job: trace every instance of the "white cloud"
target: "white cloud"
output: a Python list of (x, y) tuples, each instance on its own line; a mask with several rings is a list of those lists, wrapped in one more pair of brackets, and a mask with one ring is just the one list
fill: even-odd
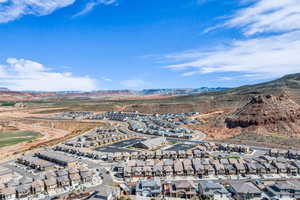
[[(222, 49), (218, 49), (214, 51), (206, 52), (196, 52), (194, 61), (185, 62), (178, 64), (166, 66), (168, 68), (182, 70), (186, 70), (193, 69), (190, 71), (184, 72), (183, 75), (186, 76), (193, 75), (197, 73), (229, 72), (259, 73), (274, 77), (289, 73), (300, 72), (300, 58), (299, 54), (300, 50), (300, 31), (295, 31), (297, 32), (287, 33), (282, 35), (263, 38), (250, 39), (243, 41), (235, 41), (229, 46), (227, 46)], [(178, 54), (176, 59), (186, 58), (186, 54)], [(173, 55), (174, 58), (177, 55)]]
[(47, 15), (53, 12), (57, 9), (69, 6), (75, 2), (75, 0), (5, 0), (1, 0), (0, 3), (0, 23), (6, 23), (12, 21), (21, 17), (24, 15), (35, 15), (40, 16)]
[(251, 6), (246, 8), (242, 9), (235, 14), (234, 17), (224, 24), (230, 27), (242, 27), (245, 34), (248, 35), (252, 35), (257, 33), (270, 32), (282, 32), (300, 29), (300, 4), (299, 0), (256, 0)]
[[(251, 3), (250, 7), (243, 8), (236, 13), (232, 18), (225, 22), (225, 25), (231, 27), (237, 27), (242, 29), (242, 33), (247, 36), (244, 40), (233, 40), (227, 45), (213, 49), (191, 51), (165, 56), (165, 58), (178, 63), (165, 67), (175, 70), (182, 70), (182, 76), (189, 76), (204, 73), (229, 72), (237, 72), (242, 73), (244, 78), (254, 78), (258, 79), (273, 78), (286, 74), (300, 72), (300, 31), (295, 29), (300, 28), (300, 4), (299, 0), (250, 0), (255, 3)], [(264, 32), (264, 35), (259, 34)]]
[(139, 88), (143, 87), (146, 83), (142, 80), (138, 79), (129, 79), (131, 80), (127, 80), (121, 81), (121, 85), (127, 88)]
[(2, 86), (7, 87), (13, 90), (25, 90), (48, 91), (61, 91), (72, 90), (89, 91), (97, 89), (97, 84), (95, 80), (88, 77), (77, 77), (72, 75), (72, 73), (68, 72), (63, 73), (55, 72), (41, 64), (40, 63), (29, 60), (13, 58), (8, 58), (5, 65), (0, 65), (0, 81)]
[[(32, 15), (41, 16), (48, 15), (55, 11), (55, 10), (69, 6), (75, 3), (77, 1), (75, 0), (0, 0), (0, 23), (6, 23), (17, 19), (25, 15)], [(85, 7), (82, 11), (75, 15), (76, 16), (82, 15), (88, 12), (93, 9), (96, 5), (102, 4), (107, 5), (115, 3), (116, 0), (89, 0)]]
[(113, 80), (109, 78), (104, 77), (100, 78), (104, 81), (108, 82), (112, 82)]
[(115, 4), (116, 2), (116, 0), (93, 0), (95, 1), (88, 2), (85, 6), (81, 11), (74, 15), (72, 16), (74, 17), (81, 16), (86, 14), (94, 9), (94, 7), (95, 7), (102, 4), (104, 5), (108, 5)]

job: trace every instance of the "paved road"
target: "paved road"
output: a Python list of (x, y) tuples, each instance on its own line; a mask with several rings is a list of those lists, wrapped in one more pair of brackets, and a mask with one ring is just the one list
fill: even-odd
[[(111, 172), (106, 170), (105, 168), (98, 168), (101, 170), (99, 171), (102, 175), (103, 179), (103, 184), (106, 185), (110, 186), (115, 184), (115, 183), (111, 175)], [(107, 173), (108, 172), (110, 173)]]

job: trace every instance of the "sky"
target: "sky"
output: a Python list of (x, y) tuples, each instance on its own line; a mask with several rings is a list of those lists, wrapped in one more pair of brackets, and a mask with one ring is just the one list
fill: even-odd
[(82, 91), (128, 89), (138, 90), (146, 88), (188, 88), (211, 87), (232, 87), (272, 80), (287, 74), (300, 72), (300, 0), (0, 0), (0, 87), (6, 87), (12, 90), (61, 91)]

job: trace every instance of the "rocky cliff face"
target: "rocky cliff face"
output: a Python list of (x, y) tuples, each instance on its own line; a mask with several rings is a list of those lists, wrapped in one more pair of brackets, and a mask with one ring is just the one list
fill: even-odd
[(262, 126), (270, 132), (281, 132), (289, 135), (300, 134), (300, 106), (292, 100), (285, 94), (279, 96), (267, 95), (262, 95), (254, 96), (250, 98), (247, 104), (237, 109), (232, 113), (225, 119), (226, 126), (231, 129), (239, 127), (242, 128), (248, 128), (254, 126), (258, 127)]

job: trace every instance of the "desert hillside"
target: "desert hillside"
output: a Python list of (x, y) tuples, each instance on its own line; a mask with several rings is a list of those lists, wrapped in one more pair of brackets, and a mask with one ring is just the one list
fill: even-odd
[(208, 134), (208, 139), (221, 139), (230, 138), (244, 133), (263, 134), (277, 134), (289, 137), (300, 137), (300, 74), (292, 74), (273, 81), (254, 85), (249, 85), (218, 92), (210, 92), (194, 95), (190, 95), (170, 98), (159, 103), (155, 102), (146, 102), (134, 104), (130, 104), (125, 107), (125, 111), (137, 111), (149, 113), (182, 112), (198, 111), (203, 114), (198, 117), (203, 123), (193, 128), (200, 130)]
[(265, 128), (267, 132), (274, 133), (280, 133), (291, 136), (296, 136), (300, 135), (300, 106), (292, 100), (287, 96), (287, 95), (283, 94), (279, 96), (267, 95), (263, 95), (253, 96), (246, 105), (238, 108), (225, 119), (225, 123), (228, 128), (233, 129), (239, 127), (244, 128), (255, 127), (255, 131), (259, 130), (259, 126)]
[(168, 112), (196, 111), (203, 112), (210, 112), (214, 110), (227, 109), (235, 110), (248, 102), (249, 98), (259, 95), (271, 95), (278, 96), (284, 93), (288, 95), (290, 99), (296, 103), (300, 104), (300, 73), (296, 74), (288, 75), (276, 80), (264, 83), (253, 85), (248, 85), (236, 88), (226, 90), (222, 91), (201, 93), (202, 94), (189, 95), (176, 97), (172, 97), (159, 103), (155, 102), (147, 102), (135, 104), (131, 104), (126, 107), (125, 111), (136, 111), (152, 113), (155, 112), (161, 113)]

